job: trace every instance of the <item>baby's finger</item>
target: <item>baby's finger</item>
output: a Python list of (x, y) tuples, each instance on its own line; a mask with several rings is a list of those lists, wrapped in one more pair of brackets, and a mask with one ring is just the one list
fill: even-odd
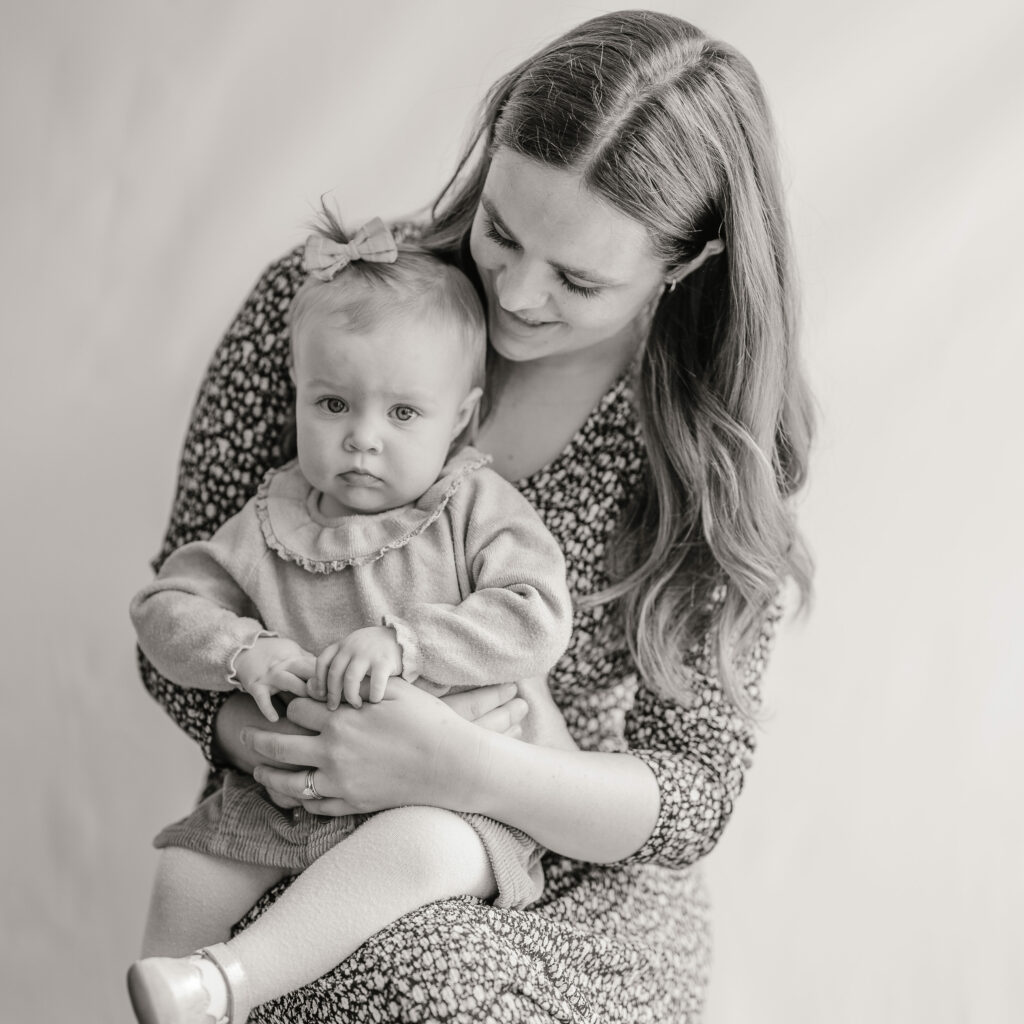
[(308, 683), (306, 679), (291, 672), (282, 673), (274, 682), (279, 692), (285, 692), (290, 693), (296, 696), (308, 696)]
[(342, 676), (333, 672), (329, 678), (329, 683), (325, 698), (327, 705), (330, 710), (335, 710), (340, 705), (343, 695)]
[(391, 674), (387, 666), (378, 664), (372, 667), (370, 677), (370, 682), (368, 698), (373, 704), (379, 702), (384, 698), (388, 683)]
[(305, 682), (312, 678), (316, 671), (317, 665), (317, 659), (308, 651), (303, 650), (297, 654), (289, 661), (288, 669), (297, 677)]
[(315, 674), (319, 682), (322, 693), (326, 694), (328, 687), (328, 671), (338, 652), (340, 645), (337, 643), (332, 643), (325, 648), (317, 657), (315, 661)]
[(353, 682), (346, 672), (343, 683), (343, 692), (344, 700), (353, 707), (358, 708), (362, 706), (361, 679), (357, 681)]
[(272, 696), (269, 690), (264, 687), (259, 687), (253, 690), (251, 694), (261, 712), (268, 721), (273, 722), (278, 721), (279, 716), (272, 702)]
[(362, 706), (361, 684), (370, 667), (368, 661), (365, 657), (357, 655), (352, 658), (344, 672), (344, 691), (346, 699), (352, 706), (358, 707)]
[(326, 678), (327, 705), (332, 710), (336, 709), (344, 691), (343, 684), (344, 673), (350, 661), (350, 657), (344, 649), (340, 647), (331, 663)]

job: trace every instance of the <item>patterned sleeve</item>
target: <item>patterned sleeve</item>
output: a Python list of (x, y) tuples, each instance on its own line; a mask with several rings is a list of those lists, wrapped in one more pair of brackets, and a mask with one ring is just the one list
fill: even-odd
[[(172, 512), (163, 545), (152, 566), (157, 570), (170, 553), (187, 542), (207, 539), (254, 494), (266, 470), (282, 462), (281, 433), (291, 411), (292, 389), (288, 373), (288, 338), (285, 317), (292, 298), (303, 279), (300, 249), (266, 269), (215, 352), (199, 390), (184, 443)], [(210, 763), (214, 718), (228, 694), (181, 688), (161, 676), (140, 651), (138, 657), (143, 684), (173, 719), (199, 745)]]
[[(755, 746), (754, 725), (729, 702), (718, 680), (711, 652), (711, 639), (707, 636), (693, 656), (693, 696), (686, 706), (656, 694), (641, 684), (625, 726), (630, 752), (650, 767), (658, 782), (661, 809), (649, 840), (627, 860), (631, 862), (654, 862), (667, 867), (688, 867), (712, 850), (727, 823), (751, 762)], [(766, 615), (759, 637), (740, 670), (743, 686), (754, 710), (760, 705), (760, 686), (782, 610), (781, 600)]]

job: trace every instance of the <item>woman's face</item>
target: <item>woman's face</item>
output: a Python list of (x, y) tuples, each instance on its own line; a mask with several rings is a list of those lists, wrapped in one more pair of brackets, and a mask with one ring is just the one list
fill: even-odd
[(666, 267), (655, 257), (646, 228), (593, 194), (575, 172), (551, 167), (500, 147), (494, 154), (471, 231), (470, 247), (487, 295), (490, 342), (506, 360), (519, 362), (538, 359), (569, 360), (636, 345), (664, 284)]

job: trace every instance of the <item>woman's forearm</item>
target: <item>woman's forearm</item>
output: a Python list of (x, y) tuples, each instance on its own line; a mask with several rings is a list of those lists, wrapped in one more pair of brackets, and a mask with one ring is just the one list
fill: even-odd
[(548, 849), (566, 856), (594, 862), (614, 862), (635, 853), (651, 835), (656, 823), (659, 810), (659, 790), (654, 776), (645, 763), (627, 754), (560, 750), (535, 746), (499, 735), (488, 735), (466, 796), (467, 809), (486, 815), (525, 831)]

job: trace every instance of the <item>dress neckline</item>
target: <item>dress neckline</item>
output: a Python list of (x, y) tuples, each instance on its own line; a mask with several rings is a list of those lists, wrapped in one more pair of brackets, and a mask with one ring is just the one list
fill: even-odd
[(635, 359), (620, 374), (605, 392), (561, 451), (547, 463), (531, 473), (517, 479), (512, 482), (517, 489), (521, 491), (534, 487), (545, 477), (557, 472), (563, 462), (569, 461), (576, 451), (592, 434), (595, 422), (603, 416), (609, 408), (625, 396), (629, 390), (636, 363)]

